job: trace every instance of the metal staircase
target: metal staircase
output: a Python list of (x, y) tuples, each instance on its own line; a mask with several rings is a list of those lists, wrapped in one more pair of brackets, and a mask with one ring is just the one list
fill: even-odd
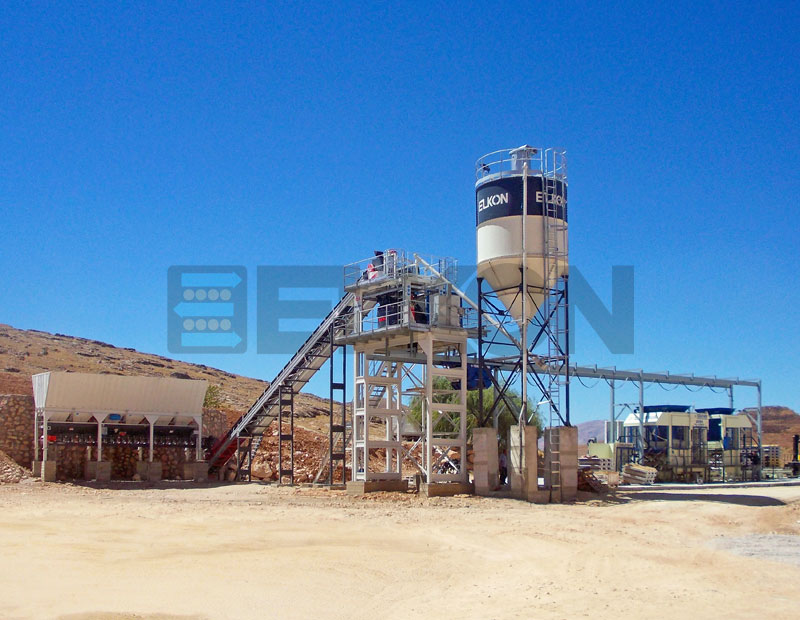
[(288, 450), (281, 452), (280, 479), (293, 479), (293, 429), (293, 395), (298, 393), (327, 361), (332, 360), (333, 354), (338, 347), (336, 340), (345, 333), (347, 317), (351, 314), (355, 299), (353, 293), (347, 293), (319, 325), (251, 407), (231, 428), (228, 433), (214, 443), (208, 461), (211, 471), (219, 469), (236, 453), (247, 438), (251, 438), (249, 457), (251, 463), (263, 435), (274, 420), (280, 416), (282, 423), (288, 417), (279, 432), (280, 445)]

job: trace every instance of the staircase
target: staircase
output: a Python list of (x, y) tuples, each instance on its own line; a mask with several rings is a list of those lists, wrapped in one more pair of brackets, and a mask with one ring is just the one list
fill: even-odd
[[(219, 439), (212, 447), (208, 461), (211, 472), (218, 470), (236, 453), (239, 444), (247, 437), (258, 438), (251, 444), (250, 459), (255, 456), (254, 450), (260, 445), (261, 437), (279, 414), (283, 397), (284, 410), (290, 399), (287, 393), (297, 394), (326, 362), (331, 359), (337, 347), (335, 339), (344, 334), (346, 317), (350, 315), (355, 300), (352, 293), (347, 293), (319, 325), (251, 407), (231, 428), (226, 435)], [(289, 462), (281, 466), (281, 475), (293, 479), (291, 458)], [(291, 425), (290, 432), (286, 433), (281, 429), (281, 438), (294, 432)]]

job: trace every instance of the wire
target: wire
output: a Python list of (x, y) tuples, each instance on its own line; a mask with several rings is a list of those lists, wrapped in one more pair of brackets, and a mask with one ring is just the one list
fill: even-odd
[(597, 379), (594, 384), (590, 385), (592, 386), (587, 386), (583, 381), (580, 376), (575, 375), (575, 377), (583, 387), (590, 389), (592, 389), (598, 385), (600, 383), (601, 379)]

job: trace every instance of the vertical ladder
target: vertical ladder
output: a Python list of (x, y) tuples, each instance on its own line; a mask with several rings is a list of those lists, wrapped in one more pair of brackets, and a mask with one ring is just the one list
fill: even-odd
[[(341, 484), (345, 484), (346, 478), (347, 413), (346, 406), (346, 346), (342, 353), (342, 374), (341, 381), (335, 381), (334, 362), (335, 347), (333, 345), (335, 341), (335, 325), (331, 324), (329, 337), (331, 342), (329, 363), (330, 369), (330, 384), (329, 413), (330, 417), (329, 432), (329, 453), (328, 462), (329, 466), (328, 485), (334, 485), (334, 472), (341, 466), (342, 477)], [(339, 392), (340, 415), (336, 416), (334, 409), (335, 394)]]
[(543, 320), (549, 323), (546, 327), (548, 376), (546, 382), (549, 413), (549, 423), (550, 427), (566, 422), (561, 400), (562, 390), (566, 384), (566, 372), (568, 368), (568, 344), (566, 284), (559, 276), (559, 266), (568, 260), (568, 249), (565, 243), (567, 230), (564, 193), (565, 161), (562, 153), (552, 149), (546, 149), (543, 154), (542, 171), (543, 199), (544, 247), (543, 267), (544, 285)]
[(561, 502), (561, 487), (560, 436), (559, 429), (550, 427), (546, 431), (548, 434), (547, 443), (549, 447), (548, 460), (546, 464), (548, 473), (548, 480), (550, 492), (550, 500), (556, 502)]
[(278, 421), (278, 439), (279, 468), (278, 483), (284, 485), (284, 479), (288, 477), (288, 484), (294, 485), (294, 392), (290, 385), (280, 387), (279, 392)]

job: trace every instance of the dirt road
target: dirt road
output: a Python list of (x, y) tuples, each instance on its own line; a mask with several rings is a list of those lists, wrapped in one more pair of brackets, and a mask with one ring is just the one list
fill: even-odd
[[(25, 483), (0, 487), (0, 618), (398, 618), (402, 617), (471, 618), (712, 618), (795, 617), (800, 609), (800, 568), (790, 547), (800, 539), (800, 487), (636, 494), (605, 502), (594, 500), (572, 505), (534, 506), (511, 500), (374, 495), (356, 499), (335, 491), (281, 488), (254, 484), (197, 488), (143, 488), (128, 484), (112, 490), (60, 484)], [(788, 553), (771, 555), (777, 545)]]

